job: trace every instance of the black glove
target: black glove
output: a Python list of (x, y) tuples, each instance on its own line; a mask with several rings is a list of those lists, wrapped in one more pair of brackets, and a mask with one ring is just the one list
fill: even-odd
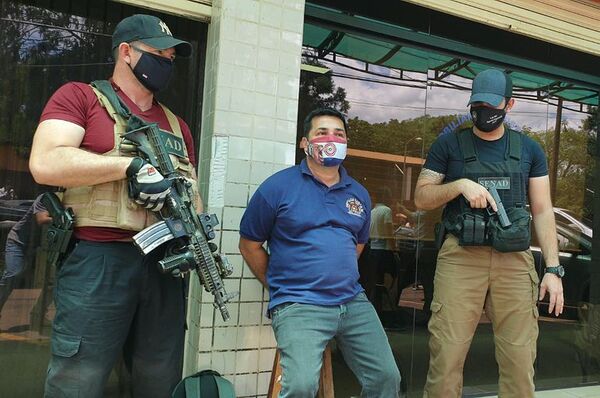
[(158, 211), (162, 209), (166, 198), (171, 189), (171, 182), (163, 177), (153, 166), (142, 159), (143, 158), (135, 157), (128, 167), (126, 173), (128, 180), (129, 196), (144, 208), (154, 211)]

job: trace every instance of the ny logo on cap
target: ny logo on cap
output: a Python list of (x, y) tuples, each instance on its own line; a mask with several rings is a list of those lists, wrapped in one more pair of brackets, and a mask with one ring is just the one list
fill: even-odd
[(159, 25), (161, 29), (163, 33), (164, 32), (170, 36), (172, 36), (172, 34), (170, 30), (166, 24), (162, 20), (161, 22), (160, 20)]

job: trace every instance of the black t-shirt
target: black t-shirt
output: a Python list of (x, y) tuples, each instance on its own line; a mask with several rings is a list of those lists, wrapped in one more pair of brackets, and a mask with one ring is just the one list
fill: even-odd
[[(423, 168), (425, 168), (445, 175), (444, 182), (451, 182), (456, 180), (462, 178), (464, 164), (463, 155), (461, 150), (456, 132), (441, 134), (430, 148)], [(546, 157), (541, 147), (537, 142), (522, 133), (522, 146), (521, 165), (527, 186), (529, 178), (538, 177), (548, 175), (548, 171)], [(492, 141), (486, 141), (473, 134), (475, 147), (479, 160), (485, 162), (503, 162), (507, 150), (508, 140), (508, 130), (506, 130), (504, 135), (499, 139)]]

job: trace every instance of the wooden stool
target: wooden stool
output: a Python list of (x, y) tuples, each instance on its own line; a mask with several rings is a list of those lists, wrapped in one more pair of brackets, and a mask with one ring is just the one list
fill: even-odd
[[(319, 389), (317, 394), (317, 398), (334, 398), (334, 392), (333, 377), (331, 359), (331, 349), (330, 344), (328, 344), (323, 355), (323, 362), (319, 379)], [(278, 349), (275, 355), (271, 377), (267, 398), (277, 398), (281, 389), (281, 384), (282, 370), (280, 364), (280, 354)]]

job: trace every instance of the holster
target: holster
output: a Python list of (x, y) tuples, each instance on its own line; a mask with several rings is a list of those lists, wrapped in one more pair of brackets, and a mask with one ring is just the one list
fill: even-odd
[(436, 223), (435, 228), (434, 226), (435, 240), (435, 246), (437, 250), (440, 250), (444, 242), (446, 233), (446, 228), (445, 224), (443, 222), (439, 223)]

